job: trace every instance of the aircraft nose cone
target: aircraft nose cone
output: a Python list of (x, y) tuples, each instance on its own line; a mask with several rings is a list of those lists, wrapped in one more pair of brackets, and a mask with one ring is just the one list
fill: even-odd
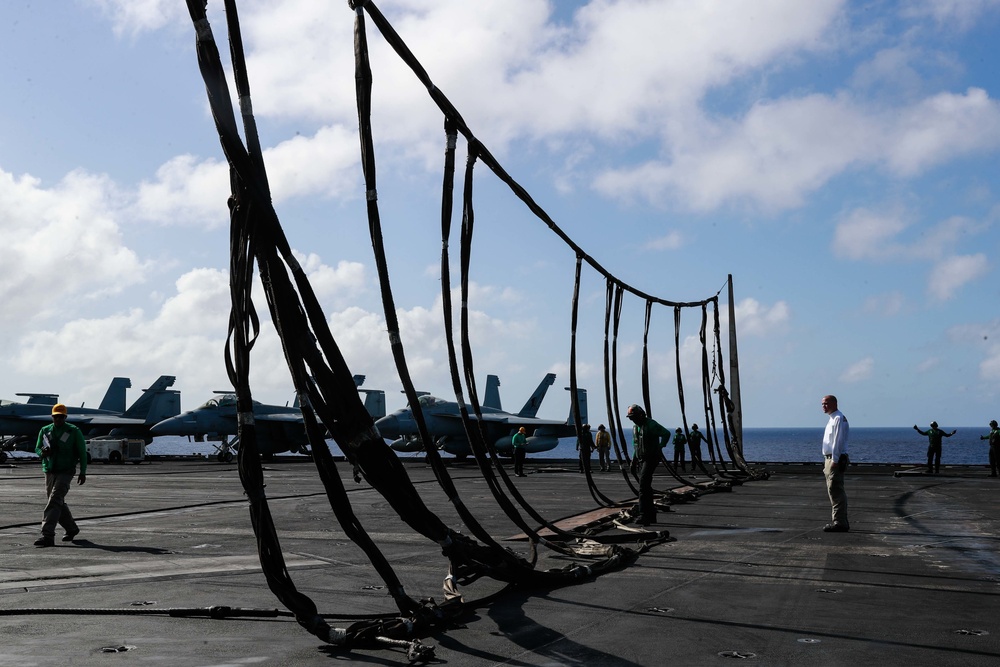
[(381, 435), (390, 438), (397, 438), (401, 436), (399, 432), (400, 428), (399, 421), (395, 415), (388, 415), (379, 419), (375, 423), (375, 425)]
[(162, 421), (150, 427), (151, 434), (155, 436), (160, 435), (190, 435), (195, 433), (197, 424), (196, 420), (190, 419), (183, 419), (179, 417), (174, 417)]
[(154, 424), (150, 429), (150, 433), (155, 436), (168, 434), (170, 427), (166, 422), (171, 420), (167, 420)]

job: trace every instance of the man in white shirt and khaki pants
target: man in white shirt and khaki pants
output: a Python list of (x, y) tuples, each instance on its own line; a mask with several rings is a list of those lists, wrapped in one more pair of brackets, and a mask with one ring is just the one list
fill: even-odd
[(824, 532), (849, 532), (849, 525), (846, 492), (844, 486), (844, 480), (849, 461), (847, 446), (849, 431), (849, 424), (847, 418), (838, 408), (837, 397), (829, 394), (822, 399), (821, 405), (824, 412), (830, 416), (824, 434), (822, 448), (824, 459), (824, 472), (832, 508), (832, 522), (823, 527)]

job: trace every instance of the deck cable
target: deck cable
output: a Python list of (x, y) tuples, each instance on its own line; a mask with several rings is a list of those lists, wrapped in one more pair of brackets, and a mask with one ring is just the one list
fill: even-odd
[[(651, 308), (702, 308), (719, 295), (701, 301), (677, 302), (649, 295), (614, 276), (574, 242), (500, 165), (429, 76), (372, 1), (348, 0), (355, 15), (355, 74), (361, 160), (369, 225), (392, 354), (423, 443), (431, 442), (409, 374), (394, 304), (382, 237), (371, 116), (372, 73), (369, 59), (366, 16), (421, 82), (444, 115), (447, 148), (442, 189), (442, 284), (450, 371), (466, 434), (484, 480), (507, 517), (530, 537), (526, 558), (499, 544), (463, 503), (436, 449), (424, 444), (436, 477), (473, 537), (466, 536), (446, 525), (422, 500), (397, 457), (381, 437), (359, 397), (351, 373), (302, 266), (295, 257), (273, 207), (254, 116), (235, 0), (224, 0), (232, 66), (242, 123), (242, 137), (234, 113), (225, 71), (205, 10), (205, 0), (186, 0), (195, 30), (198, 61), (222, 148), (230, 167), (230, 279), (232, 307), (225, 351), (226, 370), (236, 391), (239, 415), (239, 475), (247, 496), (262, 569), (270, 589), (304, 628), (329, 643), (345, 647), (391, 646), (405, 649), (411, 660), (426, 660), (433, 651), (418, 640), (448, 628), (469, 608), (459, 588), (484, 575), (517, 587), (551, 587), (572, 584), (628, 565), (643, 551), (667, 538), (667, 531), (637, 533), (632, 547), (606, 543), (598, 552), (544, 537), (520, 512), (562, 538), (587, 538), (599, 544), (601, 537), (563, 530), (540, 516), (508, 477), (492, 442), (485, 438), (469, 333), (469, 284), (474, 227), (473, 167), (481, 161), (572, 251), (576, 261), (570, 381), (575, 404), (577, 388), (575, 338), (581, 267), (584, 263), (607, 281), (608, 299), (605, 327), (605, 394), (614, 415), (613, 442), (624, 476), (634, 491), (625, 462), (630, 461), (618, 412), (617, 337), (624, 296), (636, 297), (646, 302), (642, 373), (643, 399), (649, 414), (648, 340)], [(334, 514), (349, 538), (363, 551), (385, 583), (400, 614), (333, 628), (309, 597), (296, 589), (284, 561), (275, 525), (269, 511), (258, 450), (249, 379), (251, 352), (260, 333), (260, 321), (251, 297), (255, 265), (299, 401), (313, 459)], [(328, 434), (337, 442), (359, 479), (364, 478), (414, 531), (439, 544), (449, 564), (444, 603), (411, 597), (354, 512), (326, 440)], [(462, 195), (460, 332), (461, 365), (454, 339), (448, 249), (454, 180), (454, 144), (459, 133), (467, 140), (468, 156)], [(539, 545), (579, 559), (562, 568), (541, 570), (536, 566)], [(720, 368), (718, 391), (724, 432), (728, 435), (733, 406), (726, 392)], [(584, 438), (582, 416), (577, 404), (573, 416), (578, 438)], [(613, 310), (615, 342), (608, 357), (607, 331)], [(596, 489), (589, 478), (595, 501), (608, 505), (616, 503)], [(467, 393), (472, 413), (464, 407)]]

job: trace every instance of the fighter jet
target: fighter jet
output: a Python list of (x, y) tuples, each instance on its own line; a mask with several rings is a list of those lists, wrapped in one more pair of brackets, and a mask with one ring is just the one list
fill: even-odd
[(89, 438), (101, 437), (124, 438), (142, 438), (148, 443), (152, 441), (151, 427), (161, 421), (180, 414), (180, 391), (167, 389), (176, 382), (176, 376), (161, 376), (126, 410), (120, 414), (100, 414), (75, 416), (73, 409), (69, 409), (68, 421), (79, 426)]
[[(198, 442), (207, 439), (221, 442), (217, 449), (217, 459), (224, 462), (231, 461), (233, 457), (232, 450), (238, 447), (238, 441), (232, 440), (238, 433), (236, 395), (230, 392), (217, 392), (218, 396), (212, 398), (199, 407), (155, 424), (150, 431), (156, 436), (193, 436)], [(302, 415), (296, 401), (292, 406), (268, 405), (253, 401), (253, 414), (259, 452), (266, 457), (277, 453), (306, 451), (308, 443)], [(365, 406), (375, 419), (385, 415), (385, 403), (384, 390), (358, 389), (366, 394)], [(355, 375), (354, 380), (359, 387), (364, 381), (365, 375)]]
[[(500, 408), (498, 391), (490, 384), (497, 376), (489, 376), (482, 411), (483, 423), (487, 438), (492, 442), (500, 454), (508, 455), (512, 454), (511, 437), (522, 425), (527, 431), (527, 453), (545, 452), (556, 447), (560, 437), (576, 437), (575, 425), (572, 420), (572, 405), (567, 422), (539, 419), (536, 414), (548, 389), (555, 382), (555, 373), (546, 375), (527, 402), (517, 414), (507, 413)], [(463, 425), (458, 403), (424, 394), (417, 399), (435, 447), (462, 459), (472, 452)], [(412, 411), (408, 406), (376, 421), (376, 426), (383, 438), (394, 439), (390, 446), (397, 451), (414, 452), (423, 450)], [(577, 399), (583, 421), (587, 421), (587, 403), (586, 390), (578, 388)], [(472, 406), (465, 406), (469, 413), (473, 415)]]
[[(175, 376), (160, 376), (130, 408), (125, 409), (126, 389), (131, 387), (130, 378), (114, 377), (99, 408), (76, 407), (68, 406), (68, 421), (78, 426), (88, 438), (104, 436), (151, 439), (149, 427), (165, 418), (180, 414), (180, 392), (168, 389), (175, 381)], [(58, 394), (18, 393), (28, 399), (24, 402), (0, 400), (0, 436), (4, 436), (0, 450), (18, 449), (24, 451), (34, 451), (36, 438), (40, 428), (51, 421), (51, 407), (58, 402)]]

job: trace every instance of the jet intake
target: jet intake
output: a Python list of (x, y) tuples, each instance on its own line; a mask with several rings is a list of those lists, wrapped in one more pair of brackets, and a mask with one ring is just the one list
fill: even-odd
[(390, 443), (390, 447), (396, 451), (407, 453), (422, 451), (423, 448), (422, 443), (419, 437), (405, 436), (395, 440)]
[(533, 436), (527, 438), (526, 445), (526, 452), (531, 453), (544, 452), (555, 448), (558, 444), (558, 438), (554, 436)]

